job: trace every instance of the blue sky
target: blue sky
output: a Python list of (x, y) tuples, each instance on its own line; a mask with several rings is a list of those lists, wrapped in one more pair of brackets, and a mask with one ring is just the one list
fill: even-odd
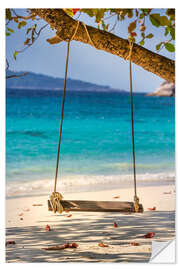
[[(128, 90), (129, 88), (129, 66), (128, 61), (126, 61), (117, 56), (101, 51), (97, 50), (91, 46), (74, 41), (72, 41), (70, 51), (70, 59), (68, 77), (74, 79), (78, 79), (98, 84), (111, 86), (113, 88)], [(15, 33), (6, 39), (6, 55), (10, 63), (10, 69), (14, 71), (30, 71), (62, 78), (64, 75), (64, 69), (66, 53), (66, 48), (67, 44), (64, 42), (54, 45), (49, 45), (46, 39), (53, 36), (54, 32), (49, 27), (44, 30), (39, 38), (32, 47), (31, 47), (22, 54), (18, 54), (16, 62), (13, 58), (13, 53), (15, 49), (18, 50), (23, 48), (23, 44), (25, 40), (25, 32), (23, 28), (21, 30), (17, 30), (17, 25), (8, 25), (15, 30)], [(144, 70), (140, 67), (134, 64), (133, 65), (133, 81), (134, 91), (139, 92), (150, 92), (155, 90), (164, 80), (153, 74)], [(149, 23), (147, 25), (147, 30), (151, 31), (156, 36), (144, 45), (145, 47), (151, 50), (155, 51), (155, 45), (164, 39), (164, 30), (160, 28), (156, 28)], [(123, 21), (118, 24), (114, 33), (123, 38), (128, 38), (128, 22)], [(94, 19), (85, 15), (81, 15), (80, 20), (90, 25), (95, 26)], [(160, 53), (169, 58), (174, 58), (174, 54), (170, 53), (163, 49)], [(42, 20), (41, 25), (46, 24)], [(163, 14), (163, 9), (159, 11)], [(23, 10), (20, 11), (22, 14)]]

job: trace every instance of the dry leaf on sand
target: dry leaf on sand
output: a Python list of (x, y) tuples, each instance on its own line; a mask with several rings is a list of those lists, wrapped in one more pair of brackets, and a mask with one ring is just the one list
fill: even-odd
[(154, 237), (155, 233), (154, 232), (150, 232), (145, 235), (143, 236), (146, 238), (150, 238)]
[(109, 245), (105, 244), (102, 242), (98, 243), (98, 246), (101, 247), (109, 247)]
[(117, 199), (121, 197), (118, 195), (113, 197), (115, 199)]
[(137, 242), (131, 242), (130, 245), (134, 246), (138, 246), (141, 245)]
[(7, 246), (11, 244), (14, 244), (12, 245), (16, 244), (16, 242), (11, 240), (10, 241), (6, 241), (5, 245)]
[(149, 211), (155, 211), (156, 209), (155, 205), (153, 208), (148, 208)]
[(118, 226), (116, 222), (114, 222), (113, 225), (114, 228), (117, 228)]
[(46, 248), (42, 248), (42, 249), (47, 250), (60, 250), (68, 248), (77, 248), (78, 246), (78, 244), (74, 242), (72, 244), (68, 243), (62, 244), (64, 245), (58, 246), (58, 245)]
[(45, 227), (46, 232), (47, 231), (51, 231), (51, 229), (49, 225), (47, 224)]

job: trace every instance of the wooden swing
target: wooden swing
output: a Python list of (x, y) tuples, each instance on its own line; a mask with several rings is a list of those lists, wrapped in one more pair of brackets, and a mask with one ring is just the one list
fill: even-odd
[[(133, 106), (132, 83), (132, 74), (131, 61), (131, 57), (133, 46), (133, 42), (129, 42), (130, 46), (130, 50), (128, 58), (129, 58), (130, 82), (131, 109), (131, 117), (132, 135), (133, 161), (134, 183), (134, 202), (122, 201), (96, 201), (90, 200), (92, 201), (82, 200), (63, 200), (63, 196), (58, 192), (56, 191), (58, 171), (59, 164), (60, 150), (61, 143), (62, 127), (63, 122), (64, 108), (66, 89), (67, 74), (69, 57), (69, 53), (70, 43), (77, 31), (79, 25), (79, 21), (77, 21), (77, 25), (74, 33), (70, 40), (68, 40), (66, 61), (65, 72), (64, 86), (62, 106), (61, 117), (59, 137), (58, 149), (57, 156), (56, 169), (54, 185), (54, 191), (51, 195), (48, 201), (48, 210), (51, 211), (61, 213), (64, 211), (78, 211), (101, 212), (130, 212), (143, 213), (143, 206), (139, 203), (139, 199), (137, 195), (136, 180), (135, 154), (134, 137), (134, 129), (133, 110)], [(82, 23), (84, 26), (88, 37), (94, 47), (95, 47), (90, 37), (86, 27), (84, 23)]]

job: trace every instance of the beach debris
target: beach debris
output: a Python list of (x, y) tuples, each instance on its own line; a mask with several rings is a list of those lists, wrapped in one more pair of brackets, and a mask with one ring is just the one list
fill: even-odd
[(43, 204), (34, 204), (31, 206), (43, 206)]
[(114, 222), (113, 225), (114, 228), (117, 228), (118, 226), (116, 222)]
[(70, 214), (65, 217), (69, 218), (72, 217), (72, 214)]
[(119, 197), (121, 196), (117, 195), (112, 198), (116, 199), (121, 198)]
[(6, 241), (5, 245), (7, 246), (12, 244), (13, 245), (17, 244), (16, 243), (15, 241), (9, 240), (10, 241)]
[(150, 238), (154, 237), (155, 233), (154, 232), (150, 232), (145, 235), (143, 236), (146, 238)]
[(25, 214), (23, 213), (19, 213), (18, 216), (23, 216)]
[(74, 242), (71, 244), (71, 248), (77, 248), (78, 246), (78, 244)]
[(46, 232), (47, 231), (51, 231), (51, 229), (49, 225), (47, 224), (45, 227)]
[(29, 208), (25, 208), (24, 207), (23, 211), (27, 212), (31, 210)]
[(65, 212), (68, 213), (71, 211), (67, 209), (66, 208)]
[(138, 246), (141, 245), (137, 242), (131, 242), (130, 245), (134, 246)]
[(105, 243), (101, 242), (97, 244), (99, 245), (97, 246), (102, 247), (109, 247), (109, 245), (107, 244), (103, 244)]
[(168, 192), (163, 192), (163, 194), (172, 194), (172, 192), (170, 191)]
[(58, 245), (46, 248), (42, 248), (42, 249), (47, 250), (60, 250), (68, 248), (77, 248), (78, 246), (78, 244), (74, 242), (72, 244), (68, 243), (62, 244), (64, 245), (58, 246)]
[(20, 219), (21, 220), (23, 220), (22, 216)]
[(156, 209), (155, 205), (153, 208), (148, 208), (149, 211), (155, 211)]

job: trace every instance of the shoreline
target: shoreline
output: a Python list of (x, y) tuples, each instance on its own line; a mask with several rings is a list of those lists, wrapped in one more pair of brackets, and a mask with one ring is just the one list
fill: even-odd
[[(121, 189), (125, 189), (133, 187), (133, 175), (127, 175), (69, 175), (61, 176), (57, 183), (57, 190), (64, 192), (68, 192), (72, 193), (77, 192), (85, 192), (87, 191), (91, 192), (104, 190)], [(37, 196), (41, 196), (49, 194), (53, 191), (54, 179), (39, 179), (41, 180), (6, 182), (6, 199), (21, 197)], [(159, 186), (170, 185), (175, 184), (175, 173), (169, 172), (170, 173), (138, 174), (137, 177), (137, 187), (155, 186)]]

